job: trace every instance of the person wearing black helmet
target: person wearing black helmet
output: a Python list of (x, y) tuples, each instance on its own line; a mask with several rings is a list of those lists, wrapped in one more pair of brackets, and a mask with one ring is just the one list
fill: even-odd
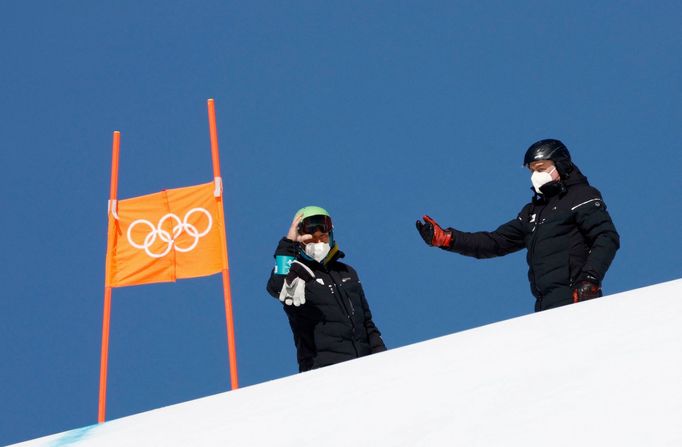
[(275, 252), (276, 264), (270, 275), (267, 285), (268, 293), (282, 302), (292, 330), (300, 372), (322, 367), (387, 350), (375, 324), (356, 271), (350, 266), (338, 260), (345, 256), (339, 249), (334, 237), (332, 221), (327, 211), (317, 206), (307, 206), (298, 211), (295, 215), (286, 237), (281, 239)]
[(464, 232), (451, 228), (443, 229), (433, 219), (426, 215), (415, 223), (419, 232), (428, 245), (480, 259), (501, 256), (527, 248), (528, 275), (532, 294), (536, 297), (535, 312), (603, 296), (601, 284), (620, 244), (618, 234), (599, 191), (588, 183), (587, 179), (572, 161), (569, 151), (561, 141), (554, 139), (545, 139), (532, 144), (525, 153), (524, 166), (530, 170), (533, 195), (531, 202), (524, 206), (518, 216), (491, 232)]

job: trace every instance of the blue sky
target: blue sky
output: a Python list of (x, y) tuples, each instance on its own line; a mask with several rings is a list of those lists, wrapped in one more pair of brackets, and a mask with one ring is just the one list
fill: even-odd
[[(565, 141), (579, 167), (602, 192), (623, 243), (604, 284), (608, 294), (681, 277), (680, 190), (682, 99), (682, 43), (678, 24), (682, 9), (677, 2), (293, 2), (168, 2), (4, 2), (0, 7), (0, 110), (2, 210), (0, 250), (0, 445), (96, 423), (108, 196), (112, 130), (121, 130), (120, 199), (205, 182), (212, 178), (206, 99), (216, 100), (241, 386), (246, 386), (295, 373), (296, 365), (291, 335), (280, 305), (264, 291), (275, 246), (298, 208), (313, 203), (327, 208), (334, 218), (336, 239), (361, 278), (377, 323), (390, 349), (532, 312), (524, 252), (483, 262), (425, 247), (413, 225), (426, 212), (443, 224), (463, 230), (491, 230), (515, 216), (530, 197), (528, 172), (521, 167), (523, 152), (534, 140), (551, 137)], [(113, 290), (107, 417), (115, 418), (228, 390), (229, 386), (220, 275), (194, 280)]]

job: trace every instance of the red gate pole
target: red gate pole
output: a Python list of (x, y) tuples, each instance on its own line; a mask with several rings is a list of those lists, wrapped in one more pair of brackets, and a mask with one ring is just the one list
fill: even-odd
[[(112, 241), (108, 238), (107, 246), (104, 300), (101, 355), (100, 374), (99, 400), (98, 411), (98, 423), (104, 423), (106, 415), (106, 402), (107, 380), (109, 333), (111, 309), (111, 286), (109, 286), (109, 276), (111, 249)], [(112, 219), (117, 219), (117, 192), (120, 138), (120, 131), (113, 131), (111, 179), (109, 205), (108, 206), (108, 217), (109, 227), (112, 225)]]
[(233, 390), (238, 388), (238, 379), (236, 349), (231, 295), (231, 291), (229, 271), (229, 259), (227, 246), (226, 229), (222, 197), (222, 181), (220, 170), (219, 152), (217, 131), (214, 99), (208, 99), (208, 112), (214, 180), (216, 188), (214, 193), (219, 203), (220, 216), (223, 224), (223, 229), (221, 236), (223, 247), (223, 268), (222, 272), (224, 300), (226, 317), (227, 336), (231, 386)]

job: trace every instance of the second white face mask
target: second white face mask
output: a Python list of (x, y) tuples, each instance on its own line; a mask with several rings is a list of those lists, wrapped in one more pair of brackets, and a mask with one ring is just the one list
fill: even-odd
[(321, 262), (330, 251), (330, 247), (329, 243), (320, 242), (318, 243), (309, 243), (305, 245), (305, 253), (312, 258), (318, 262)]
[(540, 171), (536, 171), (532, 173), (531, 177), (531, 181), (535, 190), (538, 194), (542, 194), (540, 188), (547, 183), (551, 182), (553, 180), (551, 175), (556, 169), (555, 167), (550, 171), (546, 172)]

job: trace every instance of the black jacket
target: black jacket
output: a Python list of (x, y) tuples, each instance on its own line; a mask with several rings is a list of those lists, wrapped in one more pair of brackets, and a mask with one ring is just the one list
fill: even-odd
[[(381, 334), (372, 320), (372, 316), (360, 282), (354, 268), (337, 260), (345, 255), (337, 249), (322, 263), (304, 259), (299, 252), (299, 244), (284, 238), (278, 244), (275, 255), (294, 256), (299, 261), (307, 265), (315, 273), (315, 278), (307, 283), (305, 289), (306, 302), (299, 307), (283, 305), (293, 332), (300, 372), (329, 365), (386, 350)], [(277, 299), (283, 286), (286, 275), (276, 274), (274, 268), (267, 284), (267, 292)]]
[(543, 194), (535, 196), (529, 204), (525, 205), (516, 218), (504, 224), (494, 231), (470, 233), (453, 230), (453, 243), (447, 250), (478, 258), (487, 258), (505, 255), (527, 247), (528, 275), (532, 292), (536, 299), (535, 311), (543, 310), (572, 303), (572, 290), (575, 283), (589, 275), (601, 282), (619, 247), (619, 236), (598, 190), (588, 184), (587, 178), (576, 168), (567, 179), (557, 182), (552, 182), (542, 187)]

